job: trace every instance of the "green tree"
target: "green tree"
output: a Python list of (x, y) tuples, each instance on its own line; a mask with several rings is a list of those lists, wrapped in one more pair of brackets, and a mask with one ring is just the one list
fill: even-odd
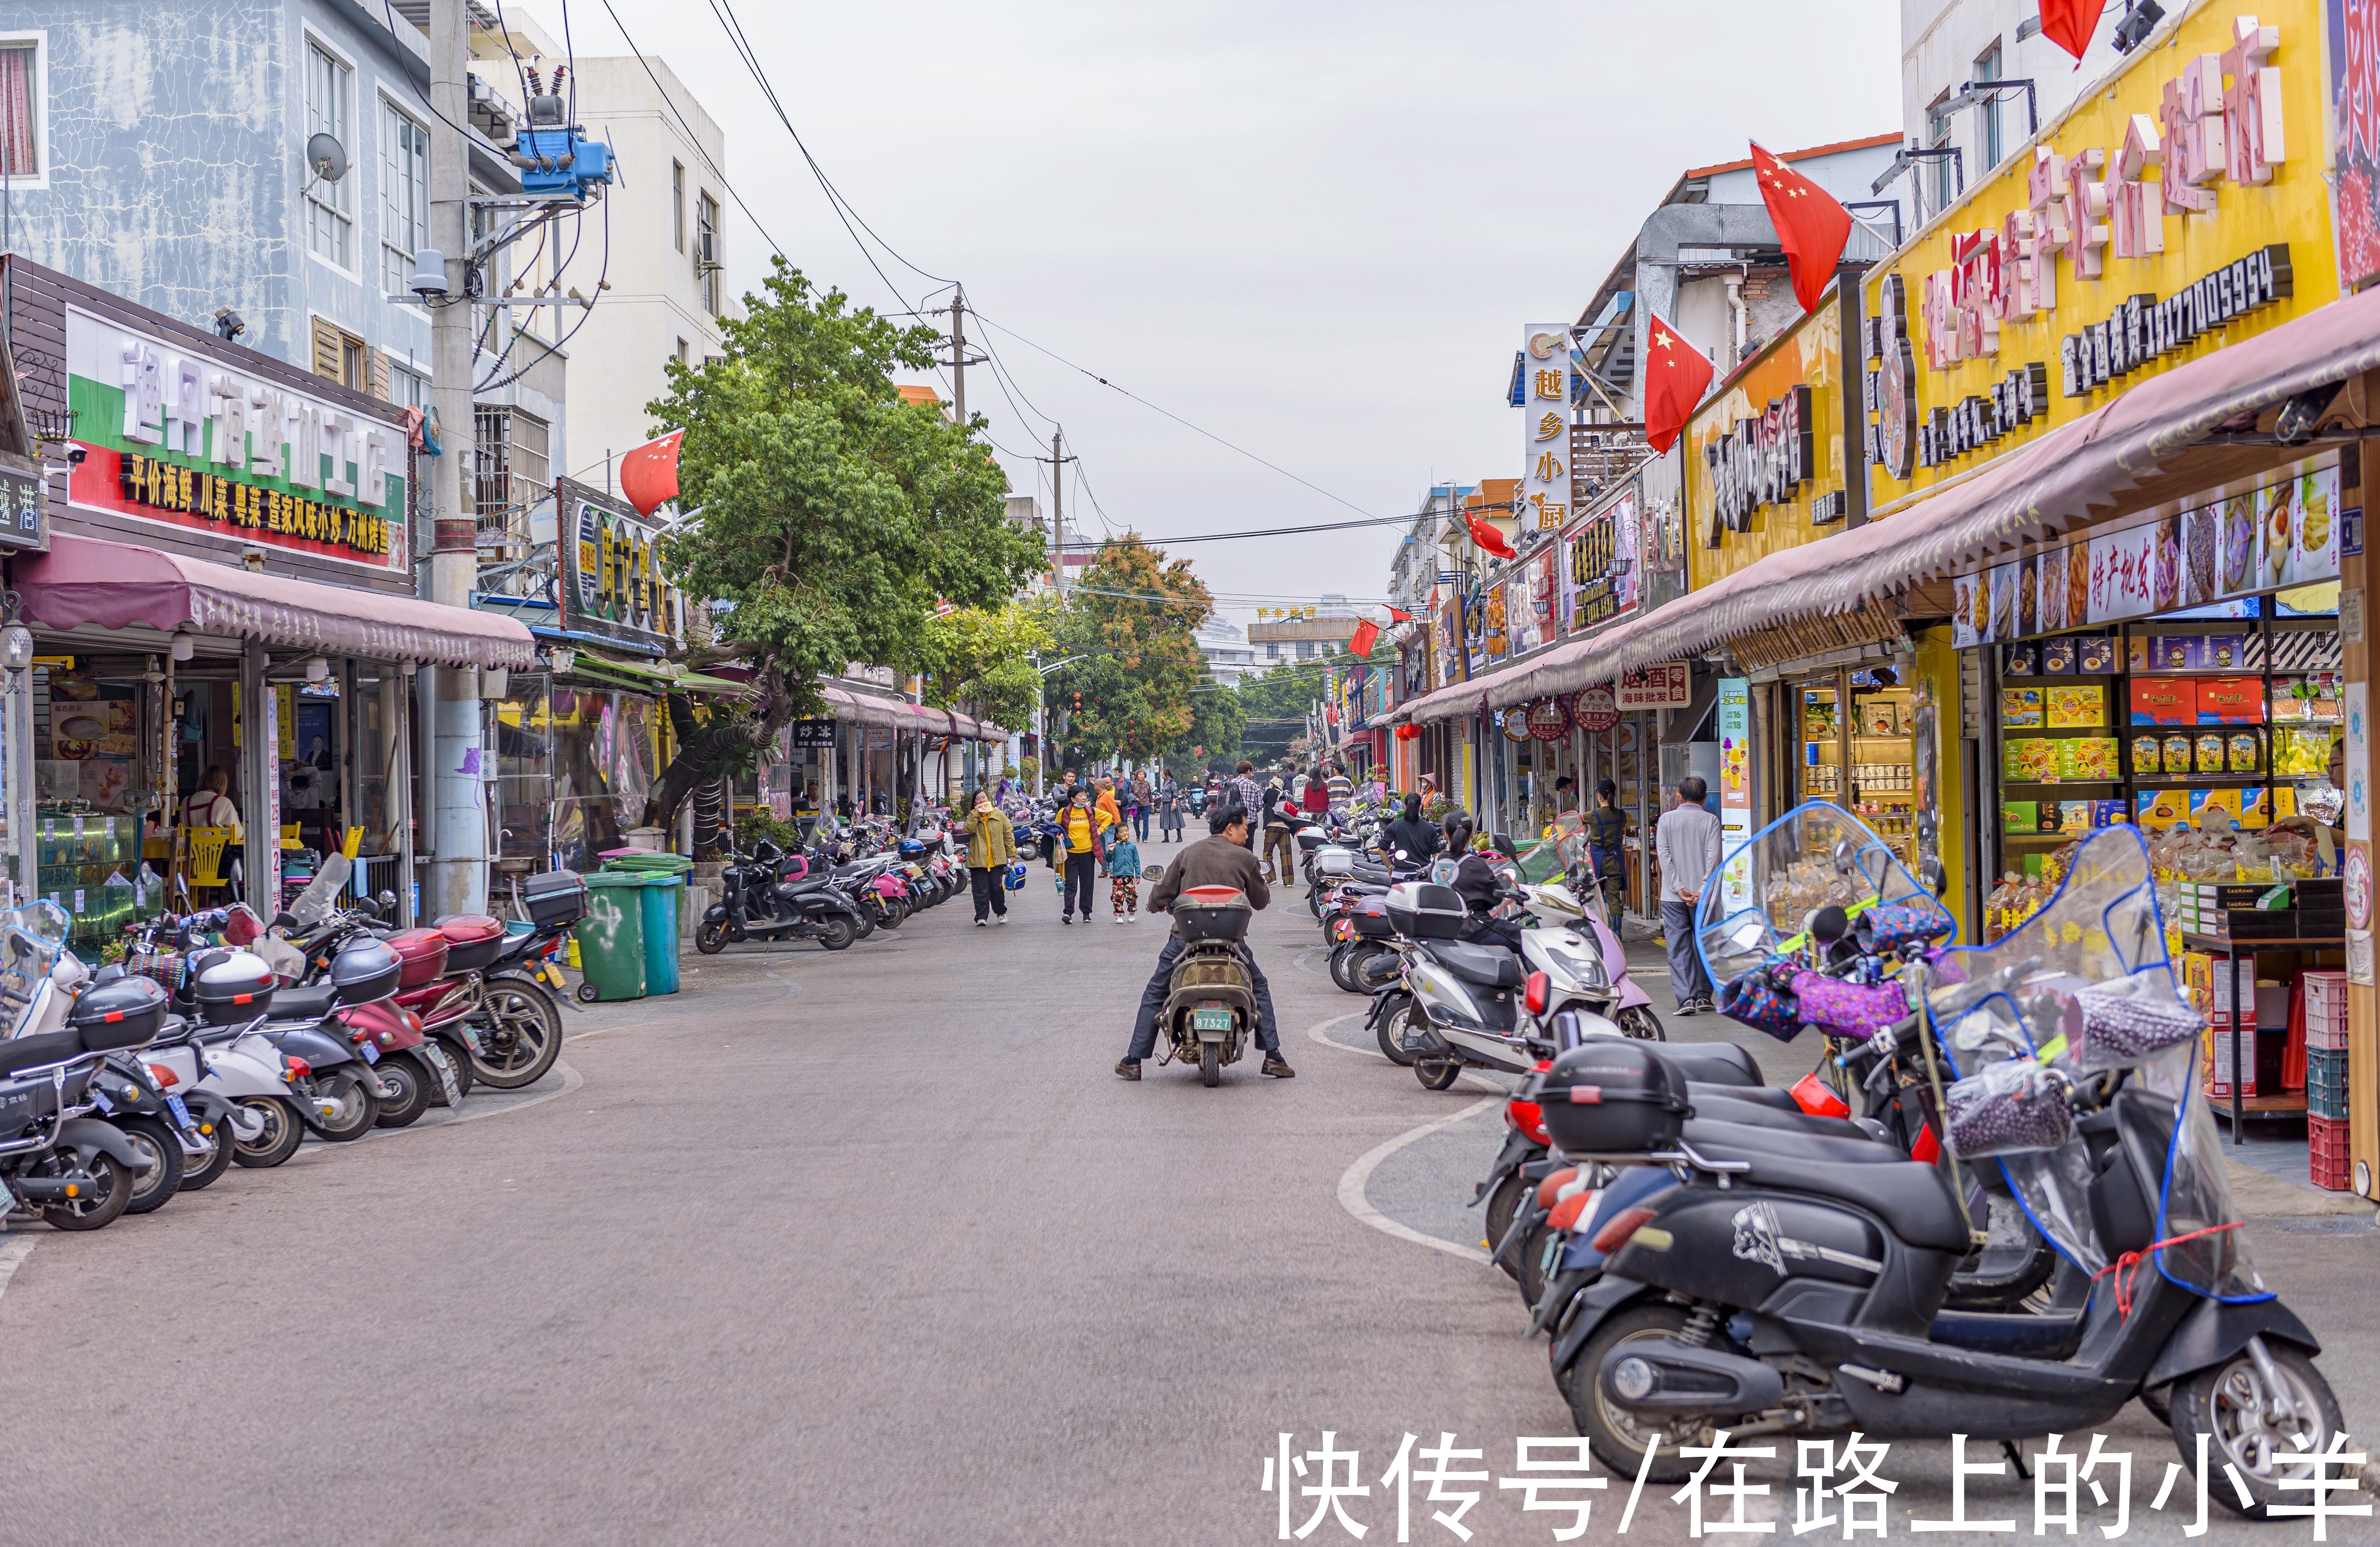
[(1097, 759), (1117, 756), (1150, 761), (1190, 742), (1195, 696), (1206, 666), (1195, 632), (1212, 609), (1211, 596), (1185, 559), (1167, 564), (1163, 554), (1130, 535), (1105, 544), (1071, 598), (1058, 628), (1061, 651), (1087, 658), (1052, 675), (1050, 704), (1068, 713), (1063, 745), (1069, 753)]
[(1028, 729), (1039, 680), (1031, 656), (1050, 653), (1055, 645), (1053, 607), (1022, 601), (996, 608), (961, 608), (928, 623), (922, 650), (926, 701), (941, 706), (960, 708), (1010, 730)]
[(1193, 699), (1193, 721), (1187, 739), (1197, 767), (1204, 769), (1233, 765), (1242, 757), (1246, 715), (1237, 692), (1218, 686), (1198, 688)]
[(953, 425), (932, 406), (904, 403), (891, 377), (895, 368), (928, 368), (938, 335), (928, 326), (902, 327), (811, 283), (779, 256), (759, 294), (747, 295), (743, 318), (722, 317), (722, 353), (698, 365), (666, 361), (670, 392), (648, 407), (662, 428), (682, 430), (679, 504), (689, 513), (670, 534), (662, 563), (686, 595), (714, 605), (716, 642), (687, 654), (694, 666), (742, 660), (755, 673), (749, 693), (697, 723), (684, 716), (680, 751), (656, 786), (647, 821), (667, 825), (696, 785), (759, 758), (786, 721), (822, 708), (817, 679), (855, 660), (915, 672), (932, 664), (929, 626), (939, 601), (977, 608), (998, 606), (1045, 560), (1039, 540), (1005, 518), (1006, 477), (969, 426)]

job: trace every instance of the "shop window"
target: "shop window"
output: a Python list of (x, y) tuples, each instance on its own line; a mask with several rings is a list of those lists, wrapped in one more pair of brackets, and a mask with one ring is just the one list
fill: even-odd
[(360, 392), (371, 391), (371, 352), (367, 343), (321, 317), (312, 319), (313, 373)]
[(541, 420), (513, 408), (481, 404), (475, 408), (477, 463), (473, 478), (473, 494), (478, 513), (478, 529), (483, 539), (499, 542), (523, 542), (527, 509), (548, 493), (550, 481), (550, 427)]
[[(311, 38), (308, 39), (305, 83), (306, 134), (331, 134), (352, 159), (356, 147), (353, 119), (353, 70)], [(354, 268), (354, 177), (330, 181), (315, 175), (311, 166), (302, 166), (303, 194), (310, 250), (343, 269)]]
[(428, 130), (391, 103), (382, 102), (381, 155), (382, 238), (383, 295), (408, 296), (415, 253), (428, 243)]
[(13, 178), (37, 178), (45, 175), (46, 164), (41, 149), (43, 126), (40, 91), (43, 79), (39, 40), (0, 42), (0, 172)]

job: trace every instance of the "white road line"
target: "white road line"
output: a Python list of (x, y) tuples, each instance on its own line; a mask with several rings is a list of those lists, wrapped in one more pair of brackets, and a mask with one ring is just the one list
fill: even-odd
[(1428, 1236), (1389, 1218), (1369, 1203), (1366, 1191), (1369, 1177), (1380, 1163), (1402, 1148), (1432, 1133), (1463, 1121), (1494, 1106), (1501, 1094), (1482, 1100), (1389, 1139), (1356, 1160), (1342, 1175), (1337, 1189), (1340, 1205), (1356, 1220), (1388, 1235), (1485, 1265), (1491, 1260), (1488, 1250)]
[(0, 1238), (0, 1296), (5, 1296), (6, 1288), (15, 1273), (33, 1249), (38, 1237), (30, 1233), (18, 1233)]
[[(1330, 1018), (1309, 1026), (1306, 1033), (1310, 1040), (1340, 1052), (1393, 1064), (1377, 1046), (1353, 1045), (1336, 1041), (1327, 1034), (1330, 1029), (1344, 1022), (1367, 1017), (1369, 1011), (1365, 1011)], [(1491, 1077), (1478, 1070), (1465, 1070), (1459, 1079), (1472, 1089), (1493, 1092), (1500, 1096), (1510, 1096), (1510, 1091), (1504, 1087), (1497, 1084)]]

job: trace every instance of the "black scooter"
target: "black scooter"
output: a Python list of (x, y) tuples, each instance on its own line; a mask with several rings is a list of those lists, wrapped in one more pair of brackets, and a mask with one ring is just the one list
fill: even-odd
[(844, 951), (859, 936), (859, 919), (856, 907), (831, 875), (811, 871), (790, 880), (781, 878), (781, 855), (765, 839), (750, 856), (733, 856), (722, 872), (722, 900), (708, 909), (695, 937), (698, 952), (714, 955), (731, 942), (795, 938), (816, 939), (829, 951)]
[[(2223, 1298), (2167, 1273), (2155, 1251), (2178, 1109), (2122, 1072), (2074, 1085), (2070, 1097), (2093, 1156), (2088, 1205), (2103, 1249), (2146, 1258), (2070, 1309), (2029, 1316), (1941, 1309), (1945, 1290), (1970, 1242), (1969, 1226), (1938, 1172), (1878, 1144), (1697, 1117), (1684, 1078), (1656, 1051), (1606, 1039), (1568, 1051), (1529, 1083), (1557, 1142), (1572, 1157), (1669, 1163), (1684, 1180), (1597, 1225), (1596, 1246), (1610, 1253), (1602, 1278), (1567, 1307), (1554, 1344), (1554, 1370), (1581, 1431), (1615, 1472), (1681, 1481), (1694, 1470), (1675, 1447), (1730, 1437), (1857, 1430), (1874, 1437), (2014, 1439), (2093, 1430), (2137, 1395), (2167, 1414), (2186, 1466), (2198, 1466), (2198, 1436), (2207, 1435), (2212, 1497), (2252, 1517), (2308, 1496), (2278, 1485), (2303, 1444), (2320, 1452), (2343, 1427), (2337, 1401), (2313, 1362), (2319, 1341), (2276, 1297)], [(2223, 1479), (2227, 1465), (2240, 1475), (2247, 1502)], [(2210, 1232), (2211, 1254), (2230, 1237)]]

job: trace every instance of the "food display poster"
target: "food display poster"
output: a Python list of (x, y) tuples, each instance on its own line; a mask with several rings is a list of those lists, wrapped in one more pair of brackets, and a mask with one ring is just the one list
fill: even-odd
[(2295, 475), (2134, 528), (2098, 535), (1952, 580), (1953, 641), (1960, 649), (2226, 603), (2239, 598), (2275, 592), (2281, 615), (2311, 615), (2334, 611), (2339, 573), (2338, 476), (2335, 467)]
[(103, 684), (70, 676), (53, 676), (50, 688), (50, 759), (75, 765), (73, 796), (65, 796), (65, 781), (53, 774), (51, 787), (64, 798), (77, 798), (102, 810), (124, 810), (131, 783), (134, 761), (139, 757), (137, 691), (129, 685)]

